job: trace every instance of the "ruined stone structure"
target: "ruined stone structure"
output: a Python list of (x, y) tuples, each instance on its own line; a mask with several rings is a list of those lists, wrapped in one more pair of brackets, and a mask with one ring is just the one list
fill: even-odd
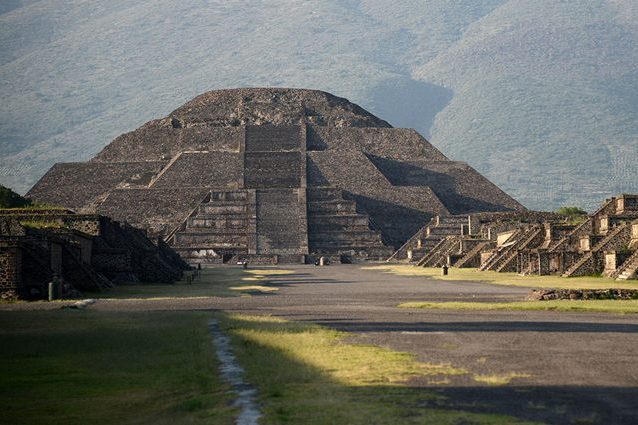
[(163, 238), (191, 263), (241, 260), (245, 258), (265, 262), (302, 261), (316, 255), (343, 257), (386, 258), (432, 216), (487, 211), (524, 210), (522, 206), (466, 164), (451, 161), (412, 129), (397, 129), (348, 101), (320, 91), (289, 89), (235, 89), (205, 93), (182, 106), (165, 118), (149, 122), (140, 128), (117, 138), (93, 159), (85, 163), (56, 164), (27, 194), (32, 199), (81, 211), (102, 214), (131, 224)]
[(529, 212), (517, 213), (488, 213), (459, 216), (436, 217), (415, 235), (389, 259), (394, 260), (406, 260), (425, 267), (439, 267), (445, 265), (456, 267), (471, 267), (500, 272), (515, 272), (523, 274), (556, 274), (566, 277), (601, 274), (619, 279), (637, 278), (638, 264), (638, 195), (625, 194), (607, 200), (598, 210), (577, 224), (569, 223), (568, 218), (557, 214)]
[(157, 245), (147, 238), (143, 231), (127, 225), (122, 225), (102, 216), (77, 214), (59, 209), (0, 210), (0, 292), (3, 297), (18, 297), (26, 299), (41, 298), (45, 296), (48, 284), (56, 275), (69, 291), (95, 291), (110, 287), (113, 283), (158, 282), (171, 282), (180, 278), (185, 265), (177, 255), (161, 241)]

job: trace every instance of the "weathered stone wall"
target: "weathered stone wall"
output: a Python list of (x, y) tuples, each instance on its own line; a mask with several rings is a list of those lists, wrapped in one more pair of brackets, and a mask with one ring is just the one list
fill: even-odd
[(17, 296), (19, 287), (22, 281), (22, 250), (19, 243), (14, 240), (0, 239), (0, 296), (8, 298), (14, 298)]
[(152, 184), (152, 188), (172, 188), (181, 187), (185, 188), (196, 187), (211, 187), (233, 189), (238, 189), (242, 185), (243, 167), (239, 153), (223, 152), (186, 152), (181, 154), (170, 165)]
[(447, 210), (429, 187), (395, 187), (387, 179), (370, 161), (363, 153), (356, 151), (316, 151), (307, 153), (310, 159), (308, 168), (309, 172), (309, 182), (322, 182), (345, 191), (350, 198), (356, 201), (358, 206), (371, 217), (373, 224), (382, 232), (385, 243), (398, 247), (432, 217), (433, 213), (448, 214)]
[(162, 169), (167, 162), (142, 162), (100, 163), (78, 163), (56, 164), (46, 174), (29, 192), (26, 196), (39, 202), (79, 210), (88, 206), (117, 186), (146, 186)]
[(429, 161), (443, 161), (448, 160), (445, 156), (413, 129), (375, 128), (343, 128), (325, 127), (312, 125), (308, 127), (308, 136), (307, 145), (309, 151), (335, 150), (339, 151), (348, 150), (360, 151), (364, 153), (401, 161), (409, 161), (419, 157)]
[[(178, 154), (185, 151), (239, 152), (239, 147), (244, 135), (244, 129), (239, 127), (207, 127), (173, 128), (170, 119), (162, 119), (149, 122), (137, 130), (121, 135), (103, 149), (91, 162), (126, 162), (133, 158), (139, 161), (165, 161), (169, 160)], [(150, 139), (154, 143), (147, 143)]]
[(96, 209), (99, 214), (110, 217), (117, 221), (129, 223), (139, 228), (148, 230), (151, 237), (170, 234), (173, 230), (181, 224), (200, 203), (208, 193), (207, 188), (194, 188), (186, 190), (182, 188), (167, 188), (165, 189), (124, 189), (112, 191), (104, 203)]
[[(186, 264), (163, 243), (154, 244), (146, 235), (144, 231), (134, 228), (129, 225), (118, 223), (106, 218), (102, 218), (101, 223), (102, 233), (96, 244), (92, 265), (104, 271), (107, 276), (118, 280), (117, 274), (131, 270), (138, 280), (144, 282), (170, 282), (180, 279)], [(101, 266), (98, 262), (101, 258), (105, 261), (104, 256), (108, 254), (114, 254), (111, 261), (114, 268), (113, 275), (109, 276), (107, 268)], [(126, 255), (121, 253), (126, 250)]]
[(489, 181), (482, 176), (466, 163), (449, 161), (426, 161), (413, 158), (403, 161), (399, 161), (387, 158), (375, 156), (369, 156), (374, 164), (394, 186), (426, 186), (432, 188), (436, 195), (452, 214), (461, 214), (482, 211), (524, 210), (524, 207), (510, 197)]

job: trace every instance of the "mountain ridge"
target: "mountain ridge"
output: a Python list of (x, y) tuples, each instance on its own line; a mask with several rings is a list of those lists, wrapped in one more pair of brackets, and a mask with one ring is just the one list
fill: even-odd
[(177, 0), (96, 2), (16, 1), (0, 15), (0, 110), (5, 118), (0, 125), (0, 181), (24, 193), (54, 162), (86, 160), (121, 133), (134, 129), (204, 91), (228, 87), (279, 86), (316, 88), (347, 98), (398, 127), (414, 127), (449, 157), (469, 163), (529, 208), (552, 209), (564, 204), (593, 208), (601, 198), (622, 191), (636, 191), (638, 167), (630, 158), (638, 153), (638, 53), (631, 47), (638, 43), (637, 6), (628, 1), (525, 2), (516, 0), (446, 1), (328, 1), (310, 6), (286, 0), (278, 0), (265, 4), (221, 1), (194, 2), (186, 6)]

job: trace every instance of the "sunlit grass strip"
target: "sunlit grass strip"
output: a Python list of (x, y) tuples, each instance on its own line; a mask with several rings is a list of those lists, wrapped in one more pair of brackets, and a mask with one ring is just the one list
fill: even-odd
[(472, 302), (407, 302), (397, 306), (403, 308), (426, 309), (476, 310), (542, 311), (588, 312), (599, 312), (623, 314), (638, 313), (638, 300), (553, 300), (549, 301), (510, 302), (496, 303)]
[(444, 276), (439, 268), (425, 268), (412, 265), (389, 265), (366, 266), (361, 269), (381, 271), (400, 276), (421, 276), (433, 279), (447, 281), (471, 281), (489, 284), (523, 287), (538, 288), (577, 289), (608, 289), (612, 288), (623, 289), (638, 289), (638, 281), (620, 282), (610, 278), (600, 277), (584, 277), (564, 278), (557, 276), (522, 276), (515, 273), (501, 273), (490, 271), (481, 271), (471, 268), (450, 268), (448, 275)]
[(291, 270), (279, 269), (248, 269), (244, 271), (252, 275), (268, 276), (287, 275), (295, 273)]
[(246, 371), (246, 379), (258, 388), (264, 415), (262, 423), (269, 424), (289, 423), (314, 424), (445, 424), (469, 423), (484, 424), (501, 424), (522, 423), (513, 418), (499, 415), (479, 414), (445, 409), (427, 408), (438, 396), (421, 388), (412, 388), (403, 384), (412, 377), (432, 378), (432, 383), (447, 384), (450, 376), (467, 374), (468, 371), (446, 364), (431, 364), (420, 362), (412, 355), (374, 346), (350, 343), (345, 339), (353, 335), (311, 324), (287, 321), (267, 316), (220, 315), (220, 323), (225, 332), (230, 335), (236, 355)]
[(257, 292), (269, 293), (270, 292), (275, 292), (279, 290), (279, 289), (280, 288), (257, 285), (246, 285), (248, 286), (244, 286), (230, 287), (229, 289), (234, 291)]
[(0, 424), (111, 424), (115, 423), (156, 424), (231, 424), (237, 411), (229, 405), (228, 387), (218, 379), (216, 357), (207, 326), (210, 314), (195, 312), (147, 312), (137, 313), (59, 310), (46, 312), (0, 312), (0, 397), (4, 404), (0, 412)]
[[(236, 297), (248, 292), (273, 292), (277, 289), (266, 284), (268, 276), (285, 275), (293, 273), (289, 270), (277, 269), (252, 269), (245, 270), (240, 267), (225, 267), (206, 268), (201, 271), (198, 277), (189, 284), (183, 281), (172, 284), (146, 284), (118, 285), (114, 288), (105, 292), (90, 295), (99, 298), (130, 299), (170, 299), (179, 298), (188, 299), (218, 297)], [(259, 291), (255, 288), (259, 286)], [(244, 281), (248, 284), (243, 285)], [(255, 282), (259, 282), (258, 286)]]
[(270, 317), (254, 316), (233, 316), (226, 323), (242, 324), (242, 326), (232, 328), (233, 333), (256, 344), (281, 351), (287, 355), (300, 359), (306, 364), (327, 372), (331, 379), (346, 385), (382, 385), (395, 384), (416, 376), (429, 375), (454, 375), (468, 373), (464, 370), (455, 368), (448, 365), (419, 363), (411, 354), (401, 353), (378, 347), (365, 345), (345, 344), (341, 342), (348, 334), (315, 325), (290, 322)]
[(492, 386), (496, 386), (505, 385), (509, 384), (512, 380), (522, 378), (527, 378), (531, 376), (528, 374), (512, 372), (512, 373), (503, 374), (487, 375), (473, 375), (473, 379), (478, 382), (486, 384)]

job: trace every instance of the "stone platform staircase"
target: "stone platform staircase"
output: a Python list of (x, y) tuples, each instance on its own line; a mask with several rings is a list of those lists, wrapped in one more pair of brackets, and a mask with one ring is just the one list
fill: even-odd
[(393, 252), (392, 248), (384, 246), (380, 233), (373, 229), (368, 216), (357, 212), (356, 202), (345, 198), (342, 190), (326, 187), (308, 189), (308, 210), (309, 250), (311, 256), (328, 256), (341, 261), (352, 261), (356, 259), (385, 259)]
[(475, 246), (465, 253), (462, 257), (452, 264), (454, 267), (461, 268), (476, 268), (480, 267), (480, 261), (481, 251), (496, 247), (496, 242), (488, 240), (482, 240), (475, 245)]
[(629, 258), (628, 257), (625, 261), (610, 277), (614, 278), (617, 280), (621, 280), (638, 279), (638, 248)]
[(542, 244), (544, 237), (544, 229), (540, 226), (532, 226), (522, 234), (511, 250), (499, 260), (494, 270), (498, 272), (517, 272), (517, 260), (519, 251), (535, 248)]
[(210, 192), (206, 198), (191, 214), (182, 225), (167, 241), (180, 255), (188, 263), (195, 264), (220, 263), (239, 253), (248, 253), (249, 245), (249, 228), (254, 192), (242, 190), (234, 191)]
[(469, 215), (440, 215), (435, 217), (389, 257), (386, 261), (400, 261), (408, 259), (408, 251), (411, 251), (412, 255), (410, 262), (418, 264), (421, 260), (443, 240), (449, 236), (462, 235), (462, 226), (469, 223)]
[(561, 275), (564, 277), (572, 277), (598, 273), (602, 267), (602, 259), (599, 258), (603, 251), (619, 248), (623, 243), (623, 234), (629, 241), (631, 225), (627, 223), (618, 226), (612, 229), (599, 241), (590, 250), (586, 252)]
[(425, 267), (440, 267), (448, 264), (448, 255), (460, 253), (461, 247), (461, 236), (448, 236), (443, 239), (422, 258), (417, 264), (418, 266)]
[(515, 271), (515, 261), (519, 250), (529, 246), (532, 242), (542, 238), (543, 230), (540, 226), (534, 225), (533, 226), (523, 227), (516, 230), (506, 242), (506, 245), (499, 248), (492, 254), (485, 263), (480, 266), (479, 270), (484, 271)]

